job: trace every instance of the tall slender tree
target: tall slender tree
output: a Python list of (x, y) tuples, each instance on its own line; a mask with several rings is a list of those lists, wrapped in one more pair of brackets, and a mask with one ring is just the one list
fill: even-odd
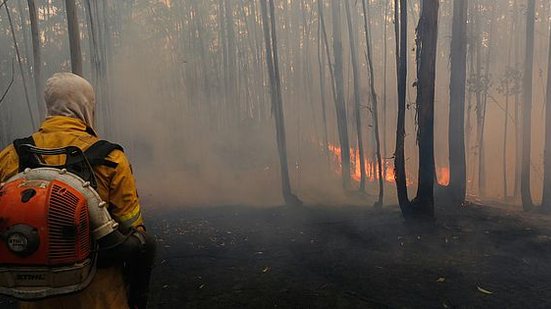
[(75, 0), (65, 0), (65, 3), (67, 18), (70, 49), (71, 63), (71, 68), (73, 73), (82, 76), (83, 74), (83, 69), (81, 49), (80, 38), (80, 33), (77, 13), (76, 11)]
[(466, 76), (467, 67), (466, 63), (467, 47), (467, 16), (468, 0), (454, 0), (451, 47), (450, 92), (449, 127), (449, 155), (450, 175), (449, 192), (454, 203), (460, 204), (465, 201), (466, 189), (466, 168), (465, 145), (465, 98)]
[(383, 203), (384, 193), (384, 182), (383, 165), (381, 151), (380, 131), (379, 127), (378, 106), (378, 101), (375, 86), (375, 78), (373, 61), (372, 57), (371, 42), (368, 17), (367, 4), (365, 0), (363, 0), (362, 4), (364, 19), (364, 28), (367, 50), (368, 73), (372, 106), (371, 110), (373, 121), (376, 151), (375, 152), (379, 184), (379, 190), (378, 199), (374, 206), (381, 207)]
[(543, 210), (547, 212), (551, 211), (551, 31), (550, 34), (549, 43), (548, 60), (548, 64), (546, 92), (545, 126), (544, 167), (543, 199), (542, 204)]
[(536, 5), (535, 0), (527, 0), (526, 42), (526, 50), (524, 68), (523, 101), (522, 110), (522, 140), (521, 185), (521, 193), (522, 203), (524, 210), (530, 210), (533, 206), (533, 202), (531, 194), (531, 187), (530, 183), (531, 179), (531, 131), (532, 127), (531, 122), (532, 105), (533, 89), (532, 91), (533, 77), (534, 47), (535, 8)]
[(396, 139), (394, 158), (395, 179), (396, 183), (399, 205), (404, 216), (409, 217), (411, 206), (408, 196), (405, 162), (405, 122), (406, 100), (407, 74), (407, 59), (408, 55), (407, 34), (408, 29), (407, 4), (407, 0), (395, 0), (395, 25), (396, 41), (397, 83), (398, 97)]
[(31, 28), (32, 49), (33, 53), (33, 74), (35, 86), (35, 98), (37, 102), (39, 114), (39, 119), (44, 119), (46, 111), (45, 109), (45, 105), (41, 104), (43, 87), (42, 82), (41, 69), (42, 71), (41, 48), (40, 43), (38, 23), (37, 12), (34, 0), (27, 0), (28, 5)]
[(343, 188), (348, 189), (350, 186), (350, 146), (348, 132), (348, 127), (347, 114), (345, 102), (343, 67), (343, 53), (341, 33), (341, 1), (332, 1), (333, 33), (334, 66), (334, 71), (336, 95), (336, 106), (337, 122), (341, 152)]
[[(281, 87), (281, 80), (279, 70), (278, 52), (277, 45), (275, 6), (273, 0), (260, 0), (261, 6), (262, 21), (264, 33), (266, 50), (266, 57), (270, 81), (270, 88), (272, 103), (272, 107), (275, 120), (277, 144), (280, 161), (280, 167), (282, 186), (282, 192), (286, 205), (300, 205), (301, 201), (292, 193), (289, 175), (285, 127)], [(269, 2), (269, 13), (267, 6), (267, 2)]]
[(361, 192), (365, 192), (366, 178), (366, 170), (365, 155), (363, 142), (363, 138), (360, 103), (361, 99), (360, 94), (360, 68), (357, 55), (355, 33), (353, 24), (353, 17), (350, 8), (349, 0), (344, 0), (346, 13), (350, 46), (353, 77), (354, 95), (354, 114), (355, 118), (358, 148), (358, 152), (360, 164), (360, 184), (359, 189)]
[(413, 202), (413, 206), (417, 215), (430, 216), (434, 216), (434, 192), (435, 172), (434, 149), (434, 107), (435, 85), (436, 61), (437, 40), (438, 28), (438, 18), (439, 0), (423, 0), (420, 18), (417, 30), (417, 76), (418, 80), (417, 85), (417, 104), (419, 159), (419, 165), (418, 188), (417, 195)]
[[(318, 46), (317, 50), (318, 54), (319, 77), (320, 95), (322, 111), (323, 131), (323, 144), (324, 152), (329, 160), (329, 143), (327, 123), (327, 112), (325, 92), (326, 91), (325, 86), (325, 66), (324, 49), (322, 45), (322, 34), (323, 36), (322, 21), (323, 13), (322, 0), (318, 0), (318, 10), (319, 14), (318, 23), (318, 38), (317, 42)], [(323, 28), (325, 27), (323, 24)]]

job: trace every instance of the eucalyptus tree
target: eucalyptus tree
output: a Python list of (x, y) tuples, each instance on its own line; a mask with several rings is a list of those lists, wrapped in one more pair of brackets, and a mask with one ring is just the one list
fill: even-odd
[(526, 32), (524, 72), (523, 93), (522, 116), (522, 151), (521, 174), (521, 197), (524, 210), (530, 210), (533, 206), (530, 181), (531, 173), (531, 149), (532, 145), (531, 141), (532, 119), (532, 109), (533, 89), (532, 91), (533, 77), (534, 47), (535, 7), (536, 5), (535, 0), (527, 0)]
[(374, 206), (381, 207), (383, 203), (384, 193), (384, 168), (382, 160), (380, 135), (378, 111), (378, 101), (375, 86), (375, 76), (372, 56), (371, 41), (369, 29), (368, 13), (366, 1), (362, 0), (362, 4), (364, 19), (364, 28), (367, 50), (368, 73), (371, 98), (371, 112), (373, 120), (376, 152), (375, 150), (379, 185), (379, 190), (378, 199)]
[(466, 65), (467, 45), (467, 16), (468, 0), (454, 0), (451, 48), (450, 89), (449, 132), (449, 153), (450, 175), (449, 192), (454, 203), (460, 204), (464, 202), (466, 193), (466, 168), (465, 145), (465, 99), (466, 79), (467, 63)]
[(352, 70), (353, 74), (354, 102), (354, 114), (356, 126), (356, 131), (358, 148), (358, 152), (360, 164), (360, 180), (359, 189), (361, 192), (365, 192), (366, 178), (366, 167), (364, 146), (363, 142), (363, 138), (360, 103), (361, 99), (360, 94), (360, 68), (358, 61), (356, 46), (355, 30), (353, 19), (350, 8), (349, 0), (344, 0), (346, 13), (350, 47)]
[(81, 76), (83, 75), (83, 69), (81, 48), (80, 39), (80, 34), (78, 18), (75, 4), (75, 0), (65, 0), (66, 16), (67, 14), (68, 31), (70, 47), (71, 64), (71, 68), (73, 73)]
[(343, 186), (347, 190), (350, 186), (350, 170), (351, 166), (350, 161), (350, 146), (348, 132), (348, 124), (344, 90), (343, 61), (343, 50), (341, 32), (341, 1), (332, 1), (332, 12), (333, 40), (334, 62), (334, 78), (336, 93), (336, 100), (335, 105), (341, 153), (341, 159)]
[[(281, 87), (281, 80), (279, 68), (275, 8), (273, 0), (261, 0), (261, 9), (263, 29), (266, 49), (266, 58), (270, 83), (270, 89), (272, 104), (272, 109), (274, 114), (278, 152), (280, 160), (280, 167), (283, 197), (287, 205), (299, 205), (303, 203), (292, 192), (290, 181), (288, 168), (287, 147), (283, 106)], [(269, 2), (269, 12), (268, 10), (266, 2)]]

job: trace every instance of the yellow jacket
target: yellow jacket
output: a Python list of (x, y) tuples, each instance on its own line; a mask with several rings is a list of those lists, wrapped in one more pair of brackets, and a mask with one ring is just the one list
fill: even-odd
[[(98, 184), (97, 190), (102, 199), (109, 202), (110, 206), (109, 210), (113, 218), (123, 227), (135, 227), (143, 225), (139, 202), (134, 179), (129, 161), (122, 151), (114, 150), (106, 159), (117, 164), (116, 168), (101, 166), (94, 168)], [(77, 294), (49, 299), (43, 301), (21, 304), (21, 308), (53, 308), (57, 309), (72, 308), (127, 308), (126, 288), (120, 267), (112, 267), (98, 270), (90, 286), (82, 292)], [(38, 148), (58, 148), (72, 145), (80, 148), (84, 151), (99, 140), (95, 133), (91, 130), (79, 119), (62, 116), (48, 117), (43, 123), (38, 131), (32, 135)], [(12, 144), (0, 152), (0, 182), (4, 182), (18, 173), (19, 159)], [(45, 158), (47, 164), (56, 165), (62, 164), (63, 156)]]

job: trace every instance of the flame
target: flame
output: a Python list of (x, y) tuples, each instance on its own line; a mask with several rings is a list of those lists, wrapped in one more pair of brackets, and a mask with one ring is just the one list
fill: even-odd
[[(358, 148), (351, 147), (350, 149), (352, 170), (351, 177), (355, 182), (359, 183), (361, 180), (361, 173), (360, 154)], [(330, 144), (326, 147), (332, 155), (332, 160), (335, 165), (335, 172), (339, 175), (341, 174), (342, 158), (342, 152), (340, 146)], [(365, 163), (366, 179), (370, 182), (375, 182), (379, 180), (379, 169), (376, 161), (371, 161), (366, 158)], [(385, 182), (395, 184), (395, 174), (394, 167), (391, 160), (384, 160), (383, 165), (383, 178)], [(406, 182), (408, 186), (414, 183), (408, 178)]]
[(450, 171), (448, 167), (440, 167), (442, 168), (437, 168), (437, 179), (438, 183), (442, 186), (448, 186), (450, 182)]

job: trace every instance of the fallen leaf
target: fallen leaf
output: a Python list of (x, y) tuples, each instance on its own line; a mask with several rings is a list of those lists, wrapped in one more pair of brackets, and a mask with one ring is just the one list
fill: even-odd
[(491, 295), (494, 293), (490, 291), (480, 287), (481, 286), (477, 286), (478, 291), (487, 295)]

